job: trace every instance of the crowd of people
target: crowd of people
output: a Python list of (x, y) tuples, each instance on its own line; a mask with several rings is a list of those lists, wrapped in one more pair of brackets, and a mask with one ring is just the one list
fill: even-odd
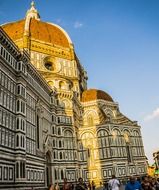
[(57, 183), (50, 185), (49, 190), (95, 190), (95, 186), (96, 188), (94, 181), (91, 182), (93, 183), (88, 183), (88, 185), (82, 180), (84, 179), (80, 177), (78, 180), (78, 182), (74, 187), (74, 184), (73, 183), (69, 183), (67, 180), (67, 178), (64, 178), (64, 182), (62, 187), (59, 186), (58, 183)]
[(154, 178), (150, 176), (144, 176), (141, 178), (136, 178), (133, 176), (131, 176), (129, 182), (126, 184), (125, 189), (126, 190), (159, 190), (159, 178)]
[(144, 176), (140, 178), (140, 177), (131, 176), (128, 181), (121, 181), (116, 178), (115, 175), (112, 175), (112, 179), (111, 179), (107, 182), (104, 183), (100, 182), (100, 185), (96, 186), (94, 181), (90, 182), (87, 184), (82, 180), (84, 179), (80, 177), (75, 185), (72, 183), (68, 182), (66, 178), (64, 180), (63, 186), (60, 187), (58, 183), (54, 184), (55, 185), (50, 185), (49, 190), (159, 190), (159, 178), (154, 178), (150, 176)]

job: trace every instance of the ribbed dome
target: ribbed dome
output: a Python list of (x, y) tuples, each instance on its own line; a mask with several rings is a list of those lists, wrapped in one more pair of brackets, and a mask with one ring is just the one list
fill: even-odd
[[(64, 47), (69, 47), (69, 42), (67, 37), (62, 29), (56, 25), (43, 22), (34, 18), (31, 18), (29, 29), (29, 34), (32, 40), (33, 39), (34, 39), (42, 41), (47, 43), (51, 43), (52, 45), (56, 45)], [(10, 37), (13, 41), (20, 39), (22, 39), (24, 34), (25, 22), (26, 20), (24, 19), (16, 22), (6, 24), (1, 27), (4, 29), (4, 30)]]
[(81, 102), (82, 100), (82, 102), (86, 102), (95, 100), (100, 99), (108, 101), (113, 102), (113, 100), (111, 96), (105, 92), (101, 90), (93, 89), (87, 89), (89, 90), (85, 90), (82, 94)]

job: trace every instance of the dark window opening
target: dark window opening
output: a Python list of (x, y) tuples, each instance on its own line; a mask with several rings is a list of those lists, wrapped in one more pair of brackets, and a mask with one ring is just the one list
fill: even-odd
[(59, 127), (58, 130), (58, 135), (61, 135), (61, 131)]
[(60, 159), (62, 159), (62, 153), (60, 151)]
[(129, 163), (132, 162), (130, 151), (130, 149), (129, 145), (126, 145), (127, 157)]
[(64, 177), (63, 170), (61, 170), (61, 179), (65, 178)]
[(19, 129), (19, 118), (17, 118), (17, 129)]
[(53, 63), (49, 62), (46, 62), (45, 65), (46, 69), (51, 70), (49, 71), (53, 71), (54, 70)]
[(39, 116), (37, 114), (37, 148), (39, 148)]
[(57, 180), (57, 173), (56, 169), (54, 170), (55, 174), (55, 180)]
[(16, 178), (19, 178), (19, 163), (16, 163)]
[(17, 140), (16, 138), (17, 142), (16, 140), (16, 146), (19, 147), (19, 136), (17, 134)]
[(20, 111), (20, 103), (18, 99), (17, 104), (17, 111)]
[(59, 143), (59, 147), (62, 147), (62, 144), (60, 140)]
[(21, 161), (20, 163), (20, 178), (24, 177), (23, 176), (23, 165)]

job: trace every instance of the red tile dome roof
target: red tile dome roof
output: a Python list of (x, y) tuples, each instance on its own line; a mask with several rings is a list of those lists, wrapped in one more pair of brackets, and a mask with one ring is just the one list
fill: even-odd
[(95, 100), (100, 99), (108, 101), (113, 102), (113, 100), (111, 96), (105, 92), (101, 90), (93, 89), (87, 89), (89, 90), (85, 90), (82, 94), (81, 102), (82, 100), (82, 102), (86, 102)]
[[(68, 38), (65, 33), (63, 29), (56, 25), (38, 20), (34, 18), (31, 18), (30, 24), (29, 27), (30, 36), (31, 38), (55, 45), (56, 45), (64, 47), (69, 48), (69, 42)], [(24, 34), (25, 22), (26, 20), (24, 19), (19, 21), (10, 23), (3, 25), (2, 26), (2, 27), (4, 30), (10, 37), (13, 41), (20, 39), (22, 39)]]

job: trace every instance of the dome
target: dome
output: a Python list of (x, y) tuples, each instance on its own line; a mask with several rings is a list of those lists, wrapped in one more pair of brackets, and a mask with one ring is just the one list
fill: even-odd
[(87, 89), (89, 90), (85, 90), (82, 94), (82, 96), (81, 101), (84, 102), (92, 101), (100, 99), (108, 101), (113, 102), (113, 100), (111, 96), (105, 92), (101, 90), (93, 89)]
[(35, 8), (33, 3), (32, 5), (31, 3), (31, 8), (27, 11), (26, 18), (22, 20), (2, 25), (3, 30), (8, 34), (13, 41), (19, 40), (22, 39), (25, 34), (28, 34), (29, 36), (32, 40), (36, 40), (48, 43), (66, 48), (67, 48), (71, 47), (68, 45), (72, 44), (72, 43), (66, 31), (59, 26), (55, 24), (44, 22), (41, 21), (40, 18), (39, 14)]
[[(51, 43), (51, 44), (64, 47), (69, 48), (69, 41), (65, 34), (64, 33), (58, 26), (48, 23), (37, 20), (33, 18), (30, 20), (29, 33), (30, 37), (33, 39), (39, 40), (47, 43)], [(2, 26), (3, 30), (8, 34), (13, 41), (18, 40), (23, 38), (25, 25), (25, 20), (26, 19), (15, 22), (6, 24)]]

